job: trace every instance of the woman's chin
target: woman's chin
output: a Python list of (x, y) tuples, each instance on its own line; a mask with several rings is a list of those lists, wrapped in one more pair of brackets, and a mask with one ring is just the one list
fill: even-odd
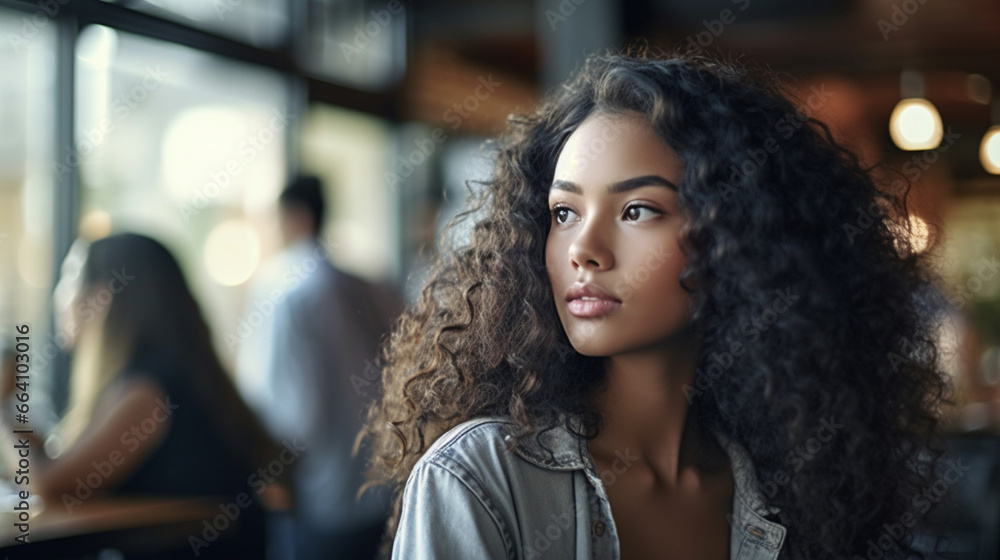
[(594, 333), (586, 337), (577, 337), (571, 336), (570, 341), (572, 346), (576, 352), (582, 355), (590, 357), (604, 357), (610, 355), (611, 351), (605, 341), (599, 339)]

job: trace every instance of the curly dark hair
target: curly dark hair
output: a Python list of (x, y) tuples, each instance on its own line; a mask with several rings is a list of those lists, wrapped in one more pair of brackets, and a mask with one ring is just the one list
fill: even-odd
[[(917, 508), (918, 494), (937, 480), (941, 449), (934, 443), (942, 405), (950, 402), (950, 387), (938, 361), (936, 319), (921, 302), (937, 280), (925, 254), (914, 244), (906, 201), (909, 185), (881, 167), (864, 169), (856, 156), (836, 142), (827, 126), (799, 107), (774, 74), (748, 70), (740, 61), (687, 55), (668, 57), (648, 50), (588, 57), (578, 74), (548, 97), (533, 116), (510, 116), (508, 133), (498, 141), (493, 175), (453, 223), (476, 217), (468, 241), (441, 253), (416, 303), (400, 317), (380, 356), (383, 395), (372, 407), (358, 439), (372, 438), (368, 485), (389, 484), (395, 488), (395, 509), (386, 530), (382, 553), (390, 549), (400, 514), (401, 492), (415, 463), (437, 437), (460, 422), (482, 415), (509, 415), (522, 435), (562, 424), (572, 431), (569, 415), (581, 415), (585, 422), (580, 437), (594, 438), (601, 427), (601, 414), (591, 400), (604, 381), (603, 360), (578, 354), (572, 347), (556, 313), (544, 258), (551, 217), (547, 201), (557, 159), (567, 138), (593, 113), (640, 114), (678, 155), (684, 166), (677, 202), (687, 218), (681, 237), (687, 264), (679, 282), (693, 299), (692, 324), (704, 339), (694, 387), (688, 387), (691, 410), (702, 424), (734, 438), (749, 451), (759, 481), (788, 531), (782, 558), (845, 558), (878, 542), (886, 558), (914, 553), (911, 529), (886, 548), (883, 531)], [(837, 425), (837, 435), (817, 450), (811, 441), (822, 426)], [(775, 313), (776, 292), (794, 295), (795, 303)], [(746, 351), (734, 358), (731, 350), (737, 342)]]

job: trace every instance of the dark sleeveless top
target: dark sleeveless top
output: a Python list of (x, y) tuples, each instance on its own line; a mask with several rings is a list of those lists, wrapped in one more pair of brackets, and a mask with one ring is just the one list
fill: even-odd
[[(168, 355), (160, 354), (134, 359), (122, 374), (124, 379), (141, 379), (155, 382), (165, 396), (140, 424), (121, 436), (124, 452), (134, 449), (139, 439), (159, 429), (168, 429), (166, 436), (138, 467), (109, 493), (120, 496), (175, 497), (210, 497), (222, 504), (246, 503), (246, 496), (237, 502), (240, 493), (246, 494), (253, 502), (250, 507), (241, 508), (238, 529), (232, 534), (242, 550), (264, 553), (264, 511), (259, 504), (259, 484), (255, 484), (257, 467), (240, 461), (206, 411), (205, 406), (189, 385), (181, 380), (183, 361)], [(169, 412), (169, 424), (156, 422)]]

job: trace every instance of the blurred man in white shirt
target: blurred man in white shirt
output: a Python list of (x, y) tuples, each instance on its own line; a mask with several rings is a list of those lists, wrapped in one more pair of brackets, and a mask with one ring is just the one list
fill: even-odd
[(380, 337), (388, 332), (391, 323), (403, 305), (392, 289), (367, 282), (336, 268), (328, 258), (319, 236), (325, 213), (322, 185), (316, 177), (301, 177), (292, 182), (279, 196), (279, 220), (285, 248), (272, 264), (265, 278), (259, 279), (248, 301), (245, 325), (257, 325), (240, 346), (237, 369), (241, 390), (277, 440), (298, 441), (305, 449), (291, 467), (294, 474), (292, 529), (295, 559), (316, 558), (372, 559), (390, 506), (388, 494), (367, 492), (358, 504), (354, 496), (363, 483), (365, 456), (351, 457), (351, 448), (362, 423), (362, 414), (374, 395), (374, 383), (357, 383), (371, 376)]

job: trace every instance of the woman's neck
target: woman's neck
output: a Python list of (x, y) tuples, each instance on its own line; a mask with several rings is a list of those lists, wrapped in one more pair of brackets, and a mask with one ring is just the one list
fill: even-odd
[(654, 348), (606, 358), (606, 382), (593, 401), (604, 416), (600, 434), (588, 444), (595, 457), (613, 458), (626, 455), (653, 471), (659, 482), (667, 487), (677, 486), (683, 468), (695, 462), (698, 455), (698, 429), (694, 422), (689, 422), (689, 405), (686, 388), (692, 387), (700, 348), (696, 340), (684, 336)]

